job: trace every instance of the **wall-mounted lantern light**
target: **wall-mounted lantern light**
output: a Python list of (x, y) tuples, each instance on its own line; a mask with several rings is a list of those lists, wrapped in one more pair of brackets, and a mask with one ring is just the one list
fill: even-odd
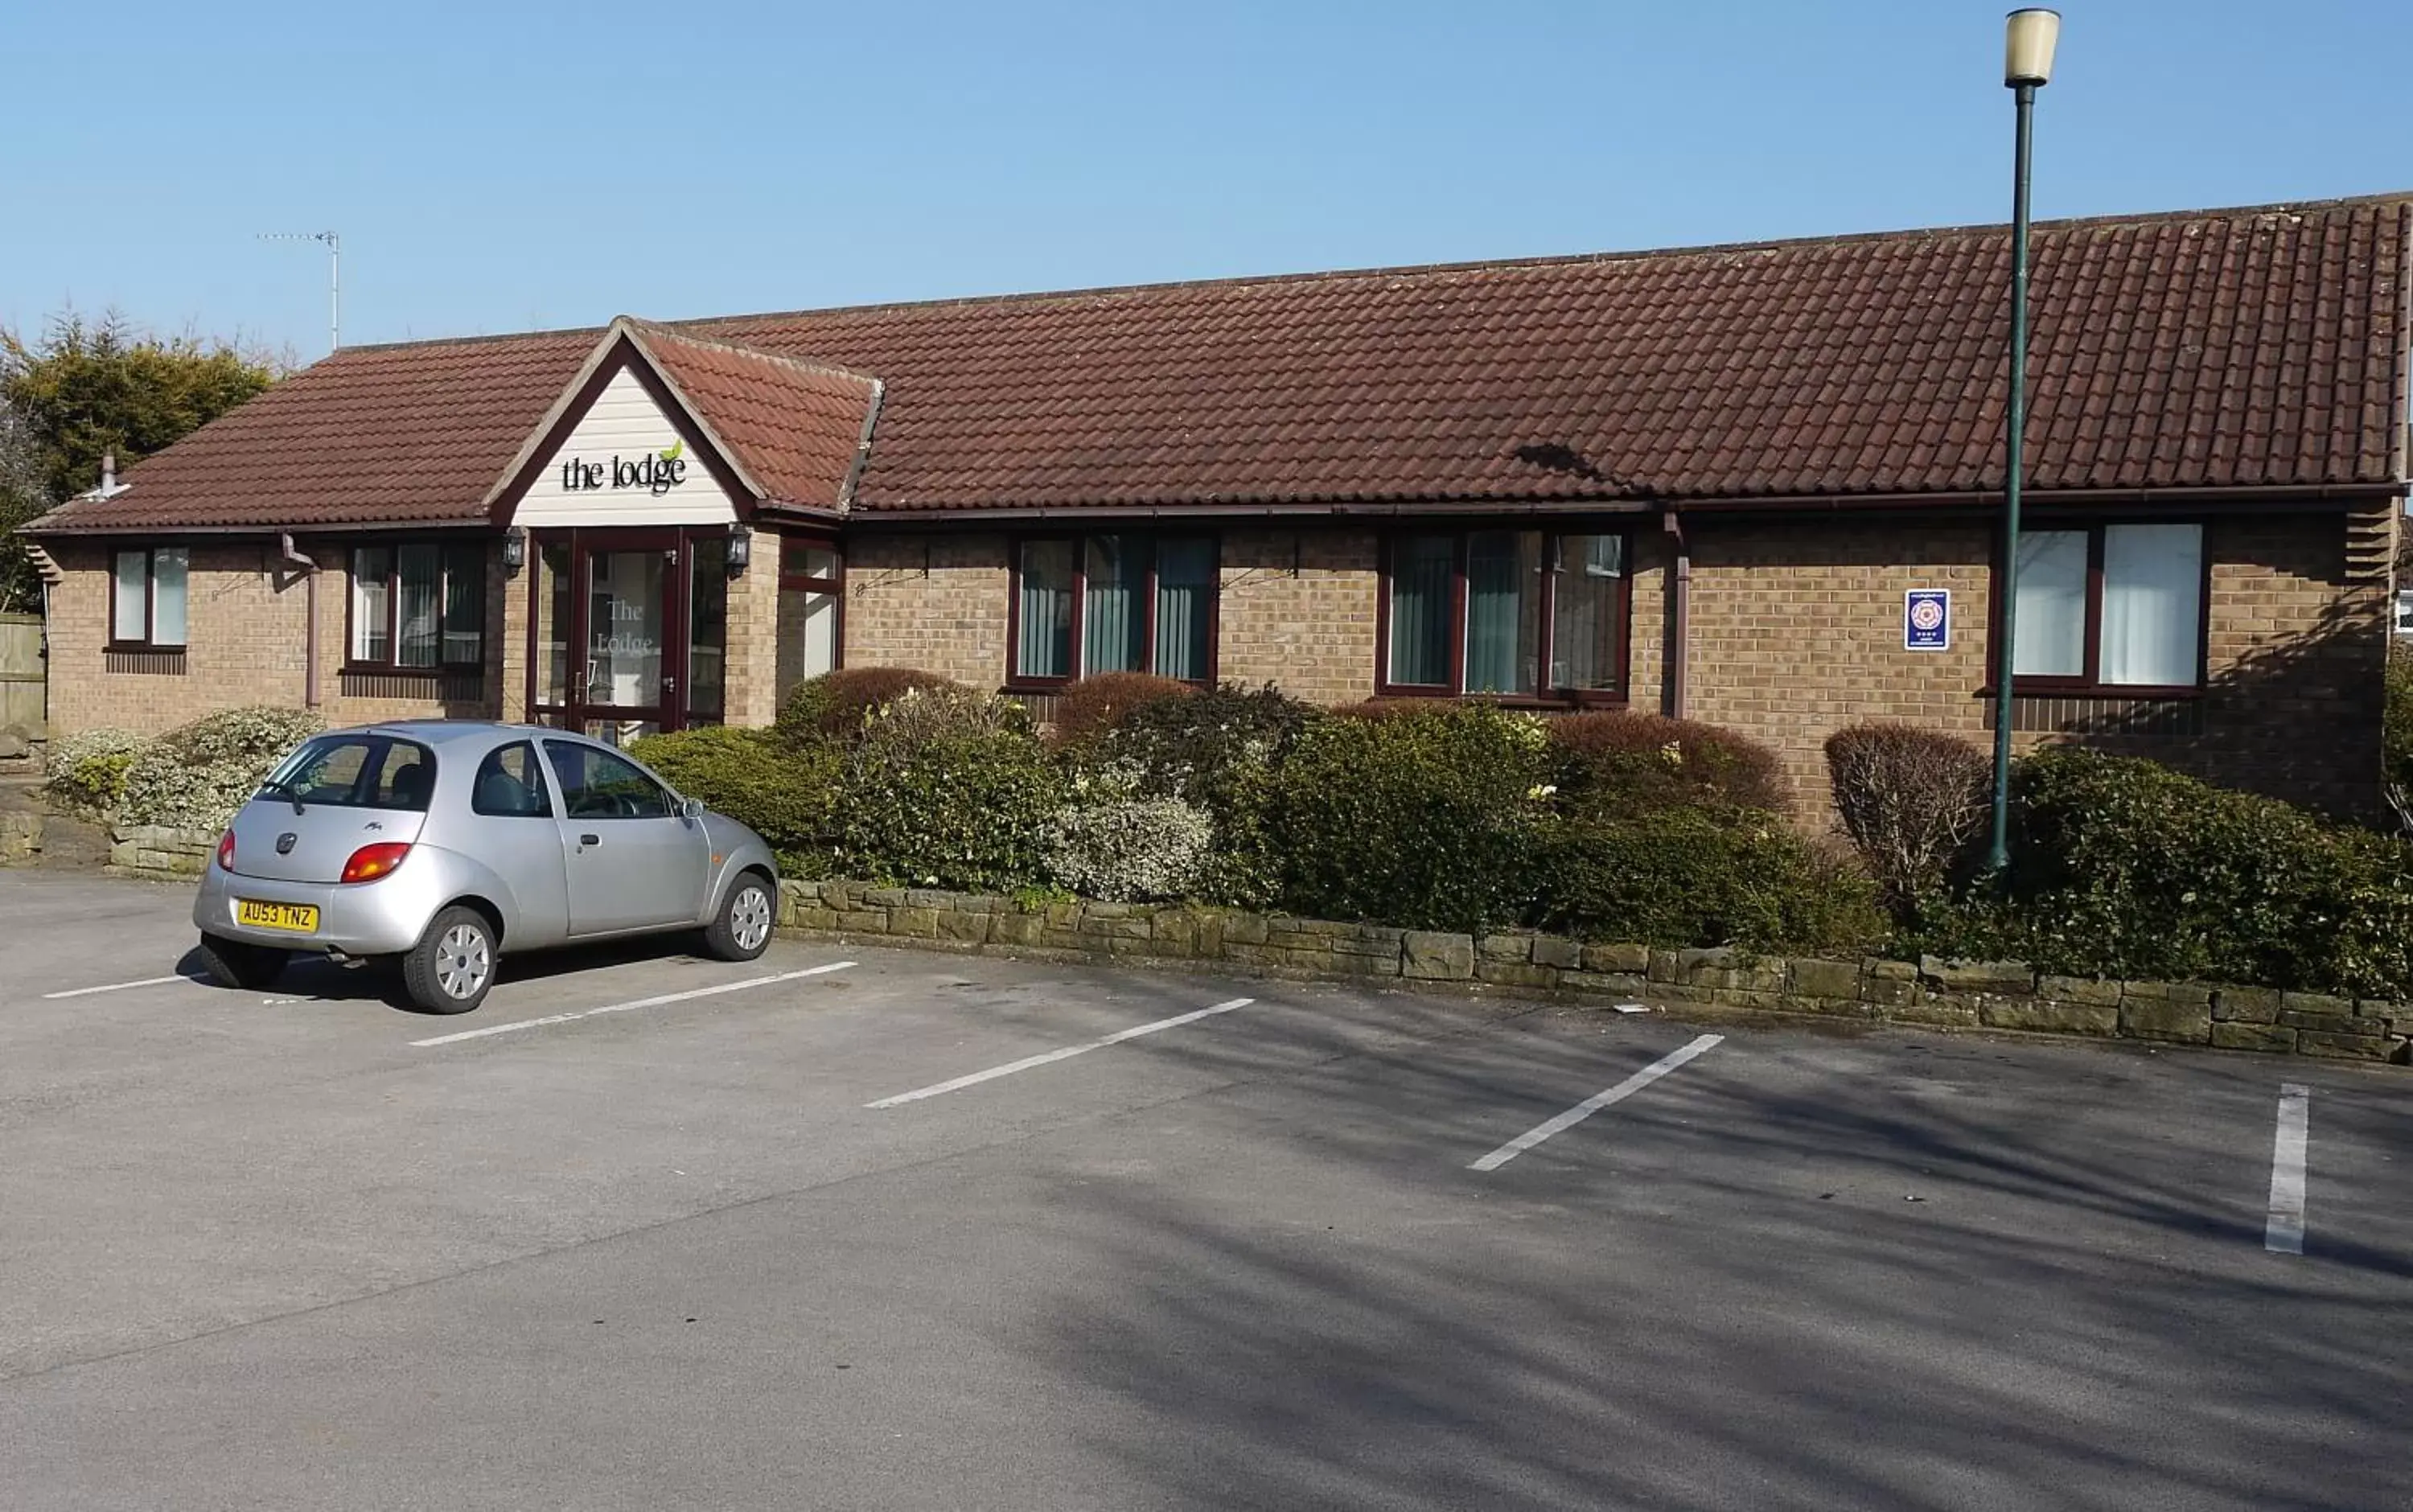
[(729, 574), (733, 577), (743, 574), (750, 564), (751, 528), (741, 522), (731, 525), (726, 550), (726, 564)]
[(524, 526), (512, 526), (505, 534), (502, 545), (502, 563), (507, 574), (515, 574), (526, 565), (526, 530)]

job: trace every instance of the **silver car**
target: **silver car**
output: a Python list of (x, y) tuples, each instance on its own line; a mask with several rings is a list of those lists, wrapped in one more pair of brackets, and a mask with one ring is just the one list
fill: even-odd
[(672, 930), (701, 929), (712, 953), (733, 961), (760, 956), (772, 935), (777, 874), (771, 851), (753, 831), (677, 794), (652, 773), (616, 749), (562, 731), (480, 722), (439, 721), (367, 726), (316, 735), (285, 761), (234, 819), (205, 875), (193, 911), (206, 971), (224, 986), (264, 987), (301, 951), (343, 962), (396, 962), (411, 1001), (432, 1013), (467, 1013), (485, 999), (500, 953)]

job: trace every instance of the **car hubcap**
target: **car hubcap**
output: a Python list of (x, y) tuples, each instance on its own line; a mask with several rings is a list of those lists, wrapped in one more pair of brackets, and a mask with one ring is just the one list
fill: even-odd
[(771, 926), (771, 912), (767, 897), (761, 888), (749, 886), (742, 890), (734, 901), (732, 910), (733, 933), (740, 948), (750, 952), (761, 946), (767, 939)]
[(449, 997), (458, 1001), (474, 996), (486, 982), (493, 962), (487, 940), (482, 931), (472, 925), (459, 925), (447, 931), (439, 942), (435, 972), (440, 989)]

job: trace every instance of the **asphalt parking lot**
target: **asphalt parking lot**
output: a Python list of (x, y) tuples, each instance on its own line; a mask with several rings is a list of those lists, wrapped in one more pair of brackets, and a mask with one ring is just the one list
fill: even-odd
[[(219, 991), (176, 974), (191, 938), (180, 892), (82, 878), (0, 872), (0, 1505), (12, 1508), (1009, 1508), (1310, 1507), (2393, 1508), (2413, 1505), (2413, 1082), (2401, 1072), (1984, 1039), (1756, 1029), (1522, 1004), (782, 942), (752, 966), (703, 962), (660, 945), (514, 964), (478, 1015), (437, 1019), (390, 1007), (371, 979), (314, 965), (268, 994)], [(2302, 1187), (2288, 1182), (2287, 1118), (2304, 1129)]]

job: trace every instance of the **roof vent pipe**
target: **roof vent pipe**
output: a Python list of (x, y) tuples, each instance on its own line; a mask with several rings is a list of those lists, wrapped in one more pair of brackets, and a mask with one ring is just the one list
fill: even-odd
[(104, 452), (102, 462), (99, 493), (104, 498), (114, 493), (115, 487), (115, 459), (113, 450)]
[(320, 705), (319, 656), (318, 567), (312, 558), (297, 550), (291, 534), (288, 532), (280, 535), (282, 560), (299, 567), (305, 581), (305, 707), (315, 709)]

